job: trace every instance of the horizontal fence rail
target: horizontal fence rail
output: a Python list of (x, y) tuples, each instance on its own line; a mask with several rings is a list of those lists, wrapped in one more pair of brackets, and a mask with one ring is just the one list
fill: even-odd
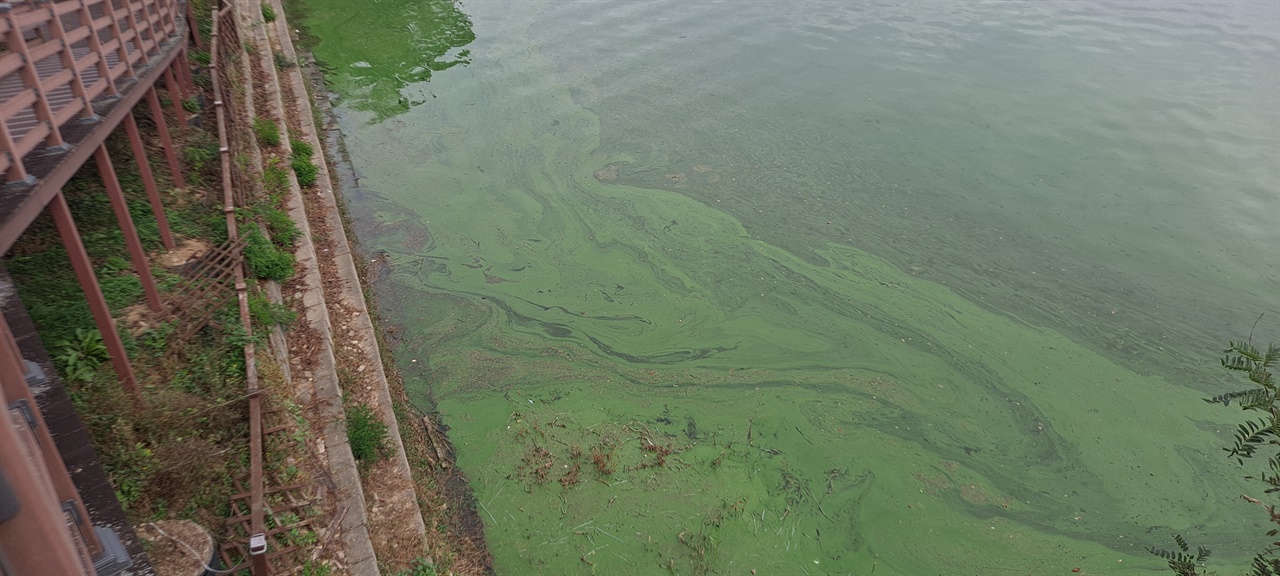
[(69, 122), (95, 118), (93, 100), (117, 95), (128, 82), (136, 80), (135, 69), (159, 55), (166, 40), (186, 29), (180, 26), (181, 11), (177, 0), (68, 0), (39, 2), (30, 0), (0, 4), (0, 38), (4, 44), (0, 53), (0, 169), (11, 183), (29, 179), (22, 160), (43, 145), (54, 149), (65, 145), (62, 133)]

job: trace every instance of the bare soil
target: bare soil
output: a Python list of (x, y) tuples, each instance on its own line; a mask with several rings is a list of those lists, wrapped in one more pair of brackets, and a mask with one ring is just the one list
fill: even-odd
[(196, 576), (204, 572), (204, 563), (211, 558), (213, 550), (213, 540), (209, 532), (194, 522), (182, 520), (162, 520), (153, 523), (141, 524), (136, 530), (139, 537), (148, 543), (147, 548), (152, 567), (157, 576)]

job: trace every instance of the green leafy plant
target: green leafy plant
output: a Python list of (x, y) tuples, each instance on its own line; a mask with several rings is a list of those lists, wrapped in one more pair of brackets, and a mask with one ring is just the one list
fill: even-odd
[[(1233, 401), (1244, 411), (1262, 413), (1260, 417), (1247, 419), (1236, 428), (1232, 444), (1223, 450), (1241, 466), (1256, 456), (1263, 456), (1266, 460), (1263, 470), (1255, 475), (1246, 475), (1245, 479), (1259, 481), (1265, 486), (1263, 493), (1269, 495), (1280, 491), (1280, 406), (1277, 402), (1280, 392), (1271, 370), (1280, 360), (1280, 348), (1271, 343), (1264, 353), (1253, 346), (1251, 339), (1241, 342), (1230, 342), (1221, 359), (1222, 368), (1245, 375), (1252, 386), (1203, 399), (1208, 403), (1230, 406)], [(1211, 554), (1209, 549), (1200, 546), (1193, 555), (1189, 545), (1181, 535), (1174, 534), (1174, 539), (1179, 549), (1173, 551), (1149, 547), (1149, 552), (1166, 560), (1171, 570), (1179, 576), (1207, 576), (1198, 565)], [(1265, 534), (1268, 545), (1252, 558), (1250, 575), (1254, 576), (1280, 576), (1280, 541), (1275, 541), (1280, 529), (1273, 528)], [(1272, 524), (1280, 526), (1280, 515), (1275, 504), (1245, 495), (1243, 499), (1265, 509)]]
[(1190, 546), (1182, 536), (1175, 534), (1173, 538), (1179, 549), (1173, 551), (1152, 547), (1148, 548), (1149, 552), (1166, 560), (1171, 570), (1179, 576), (1202, 576), (1198, 566), (1211, 555), (1210, 549), (1200, 546), (1195, 554), (1190, 552)]
[(251, 318), (255, 324), (262, 326), (289, 325), (297, 319), (297, 313), (283, 305), (274, 303), (263, 296), (254, 294), (250, 296), (248, 301)]
[(253, 277), (267, 280), (284, 281), (293, 276), (295, 269), (295, 260), (293, 254), (279, 249), (259, 231), (253, 229), (246, 237), (246, 245), (244, 249), (245, 260)]
[(290, 145), (292, 149), (291, 165), (297, 177), (299, 185), (303, 187), (308, 187), (314, 185), (316, 181), (318, 173), (318, 169), (311, 161), (314, 150), (307, 142), (297, 139), (290, 139)]
[(296, 224), (285, 211), (276, 208), (264, 207), (257, 210), (270, 231), (273, 242), (282, 249), (291, 249), (296, 241), (300, 236), (300, 232)]
[(276, 14), (274, 10), (270, 5), (266, 4), (262, 4), (261, 7), (262, 14), (264, 21), (269, 23), (276, 21)]
[(318, 541), (317, 535), (311, 530), (296, 528), (292, 528), (286, 534), (286, 539), (290, 545), (306, 549), (313, 547)]
[(297, 66), (295, 62), (289, 59), (281, 53), (275, 51), (274, 56), (274, 62), (277, 67), (283, 69), (288, 69)]
[(330, 576), (332, 569), (330, 565), (318, 560), (314, 561), (309, 561), (303, 565), (299, 576)]
[(206, 73), (196, 73), (192, 75), (192, 81), (197, 87), (205, 89), (212, 89), (212, 79), (210, 75)]
[[(130, 446), (122, 447), (104, 459), (104, 468), (116, 487), (116, 495), (122, 506), (128, 509), (142, 497), (147, 480), (152, 476), (156, 466), (154, 453), (142, 443), (137, 443)], [(117, 427), (125, 426), (123, 421), (117, 421)]]
[(256, 118), (253, 123), (253, 129), (260, 145), (268, 147), (277, 147), (280, 143), (280, 133), (278, 124), (273, 120), (265, 118)]
[(395, 572), (393, 576), (438, 576), (438, 572), (435, 565), (431, 562), (422, 558), (415, 558), (407, 569)]
[(110, 308), (118, 309), (130, 306), (140, 301), (143, 295), (141, 280), (135, 275), (128, 273), (101, 271), (98, 278), (100, 288)]
[(182, 106), (185, 111), (189, 113), (195, 113), (200, 111), (200, 105), (197, 97), (192, 97), (182, 101)]
[(211, 57), (210, 53), (202, 51), (190, 51), (190, 58), (199, 65), (206, 68), (211, 62)]
[(76, 381), (89, 382), (93, 380), (100, 365), (110, 357), (101, 335), (97, 330), (76, 329), (74, 340), (60, 340), (56, 345), (59, 351), (54, 358), (55, 363), (64, 376), (70, 380)]
[(388, 427), (373, 411), (368, 405), (359, 404), (348, 407), (346, 411), (346, 420), (348, 440), (354, 457), (358, 461), (364, 463), (372, 463), (382, 458), (386, 441), (388, 436)]

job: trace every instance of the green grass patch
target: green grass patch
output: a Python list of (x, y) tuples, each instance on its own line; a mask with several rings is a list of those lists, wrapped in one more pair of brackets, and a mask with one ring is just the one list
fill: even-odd
[(276, 304), (259, 294), (252, 294), (248, 301), (252, 321), (257, 326), (269, 328), (278, 325), (286, 327), (294, 322), (297, 318), (297, 313), (282, 304)]
[(280, 133), (278, 124), (273, 120), (265, 118), (256, 118), (253, 123), (253, 129), (260, 145), (267, 147), (277, 147), (280, 143)]
[(296, 224), (285, 211), (272, 207), (263, 207), (258, 209), (258, 213), (262, 217), (270, 232), (272, 240), (278, 247), (284, 250), (291, 250), (294, 244), (301, 234)]
[(316, 183), (318, 175), (318, 167), (314, 165), (311, 161), (305, 158), (295, 156), (291, 161), (291, 165), (297, 177), (299, 185), (303, 187), (308, 187), (312, 186)]
[(252, 276), (259, 279), (273, 280), (282, 282), (293, 276), (295, 269), (295, 260), (293, 254), (280, 249), (257, 230), (253, 229), (245, 235), (247, 243), (244, 249), (244, 257)]
[(352, 453), (356, 460), (363, 464), (369, 464), (384, 458), (388, 434), (388, 427), (369, 406), (361, 404), (348, 407), (346, 411), (347, 434)]
[(264, 189), (273, 202), (279, 202), (283, 197), (288, 188), (288, 169), (283, 166), (279, 159), (273, 158), (269, 158), (266, 162), (263, 171), (263, 177)]
[(291, 162), (291, 166), (296, 174), (299, 185), (303, 187), (309, 187), (315, 184), (318, 174), (318, 168), (310, 161), (314, 151), (310, 144), (300, 139), (291, 139), (290, 144), (292, 149)]
[(312, 156), (314, 151), (311, 145), (306, 141), (298, 139), (290, 139), (290, 144), (292, 151), (293, 157), (302, 157), (308, 159)]

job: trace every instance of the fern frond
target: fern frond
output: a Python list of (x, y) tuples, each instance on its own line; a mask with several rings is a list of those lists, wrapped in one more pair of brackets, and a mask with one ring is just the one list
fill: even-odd
[(1228, 452), (1230, 457), (1235, 457), (1242, 464), (1242, 458), (1251, 458), (1259, 447), (1265, 442), (1267, 437), (1276, 437), (1276, 431), (1271, 427), (1266, 419), (1260, 419), (1256, 421), (1247, 421), (1239, 425), (1235, 433), (1235, 445), (1229, 448), (1223, 448)]
[(1267, 388), (1274, 388), (1272, 380), (1273, 376), (1271, 372), (1260, 366), (1256, 366), (1249, 374), (1249, 379), (1258, 384)]
[(1179, 534), (1174, 534), (1173, 539), (1181, 551), (1172, 551), (1154, 547), (1146, 547), (1148, 552), (1165, 560), (1172, 571), (1178, 576), (1202, 576), (1197, 564), (1210, 556), (1211, 551), (1203, 546), (1198, 547), (1196, 555), (1190, 554), (1190, 547), (1186, 540)]
[(1260, 400), (1259, 396), (1264, 397), (1269, 397), (1265, 389), (1251, 388), (1250, 389), (1235, 391), (1222, 394), (1209, 398), (1203, 400), (1208, 403), (1218, 404), (1218, 403), (1229, 406), (1232, 399), (1241, 399), (1240, 404), (1245, 405), (1252, 404)]
[(1229, 341), (1229, 349), (1223, 352), (1228, 353), (1233, 352), (1254, 362), (1262, 363), (1264, 356), (1257, 349), (1247, 342), (1239, 342)]
[(1254, 394), (1247, 395), (1241, 398), (1240, 405), (1243, 410), (1264, 410), (1274, 405), (1277, 399), (1275, 393), (1266, 389), (1256, 389)]
[(1253, 558), (1251, 568), (1250, 576), (1280, 576), (1280, 568), (1274, 560), (1269, 561), (1262, 554), (1258, 554)]
[(1280, 347), (1278, 347), (1274, 344), (1270, 344), (1266, 353), (1263, 358), (1261, 363), (1263, 367), (1270, 368), (1278, 362), (1280, 362)]
[(1242, 355), (1236, 356), (1228, 356), (1221, 359), (1222, 366), (1231, 370), (1250, 372), (1254, 370), (1254, 362), (1247, 357)]

